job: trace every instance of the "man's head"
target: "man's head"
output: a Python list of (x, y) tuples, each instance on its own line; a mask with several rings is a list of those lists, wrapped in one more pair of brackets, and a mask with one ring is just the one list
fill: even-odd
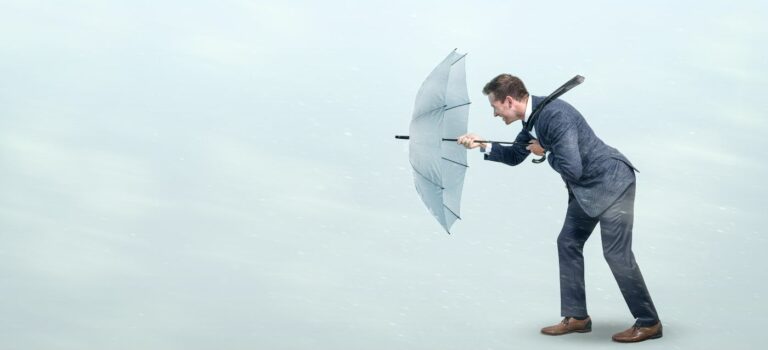
[(487, 83), (483, 89), (483, 93), (488, 96), (491, 105), (494, 111), (494, 116), (502, 118), (506, 124), (510, 124), (516, 120), (520, 120), (524, 118), (527, 101), (528, 93), (523, 82), (517, 77), (507, 74), (501, 74)]

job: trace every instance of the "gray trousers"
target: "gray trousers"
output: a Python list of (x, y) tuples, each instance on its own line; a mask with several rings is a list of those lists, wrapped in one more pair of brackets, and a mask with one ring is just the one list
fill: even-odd
[(589, 217), (581, 208), (577, 201), (571, 196), (564, 225), (557, 240), (559, 259), (561, 302), (561, 316), (587, 317), (584, 274), (583, 246), (599, 222), (601, 226), (601, 236), (604, 256), (615, 278), (637, 326), (650, 326), (656, 324), (659, 318), (631, 249), (635, 192), (636, 186), (634, 181), (621, 196), (603, 213), (598, 217)]

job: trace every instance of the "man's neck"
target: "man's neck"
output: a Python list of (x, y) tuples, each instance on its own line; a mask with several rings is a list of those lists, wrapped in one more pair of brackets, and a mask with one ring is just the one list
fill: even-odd
[(532, 108), (531, 103), (532, 105), (532, 101), (530, 95), (528, 95), (522, 99), (522, 110), (523, 116), (522, 121), (527, 122), (530, 116)]

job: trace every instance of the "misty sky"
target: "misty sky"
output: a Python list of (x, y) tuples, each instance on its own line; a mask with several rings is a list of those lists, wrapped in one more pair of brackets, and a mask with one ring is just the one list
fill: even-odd
[(540, 327), (560, 321), (556, 240), (565, 214), (567, 194), (561, 179), (548, 165), (526, 162), (517, 167), (483, 161), (479, 152), (470, 152), (460, 219), (448, 237), (420, 201), (414, 188), (406, 143), (392, 136), (407, 133), (416, 92), (426, 76), (454, 47), (464, 53), (471, 104), (469, 130), (491, 139), (512, 140), (520, 128), (493, 118), (481, 86), (503, 71), (521, 77), (533, 95), (545, 95), (578, 73), (587, 81), (562, 97), (581, 112), (601, 139), (622, 151), (639, 169), (635, 210), (634, 251), (665, 327), (665, 337), (646, 346), (668, 349), (756, 348), (768, 306), (765, 261), (767, 196), (768, 68), (768, 5), (760, 1), (646, 1), (633, 3), (606, 1), (246, 1), (64, 1), (0, 0), (0, 349), (489, 349), (611, 347), (610, 335), (632, 325), (633, 320), (603, 259), (597, 230), (585, 248), (588, 305), (595, 324), (592, 334), (550, 338), (537, 334)]

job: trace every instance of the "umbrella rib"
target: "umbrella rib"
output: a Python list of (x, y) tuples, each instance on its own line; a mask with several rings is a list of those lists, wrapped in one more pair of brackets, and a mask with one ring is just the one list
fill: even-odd
[(434, 111), (441, 109), (446, 107), (448, 105), (443, 105), (441, 106), (428, 111), (426, 111), (414, 117), (413, 119), (419, 118)]
[(451, 64), (451, 66), (455, 64), (462, 59), (468, 54), (466, 53), (464, 54)]
[(471, 104), (471, 102), (467, 102), (467, 103), (462, 104), (451, 107), (445, 109), (445, 111), (459, 107)]
[(443, 206), (455, 216), (459, 219), (461, 219), (461, 217), (454, 212), (447, 206), (444, 204)]
[(441, 185), (437, 184), (431, 180), (427, 177), (420, 173), (413, 165), (413, 163), (411, 163), (413, 171), (426, 180), (436, 186), (440, 187), (441, 190), (445, 190), (445, 188)]
[(443, 159), (456, 164), (463, 166), (468, 168), (468, 165), (464, 164), (461, 163), (444, 157), (440, 157)]

